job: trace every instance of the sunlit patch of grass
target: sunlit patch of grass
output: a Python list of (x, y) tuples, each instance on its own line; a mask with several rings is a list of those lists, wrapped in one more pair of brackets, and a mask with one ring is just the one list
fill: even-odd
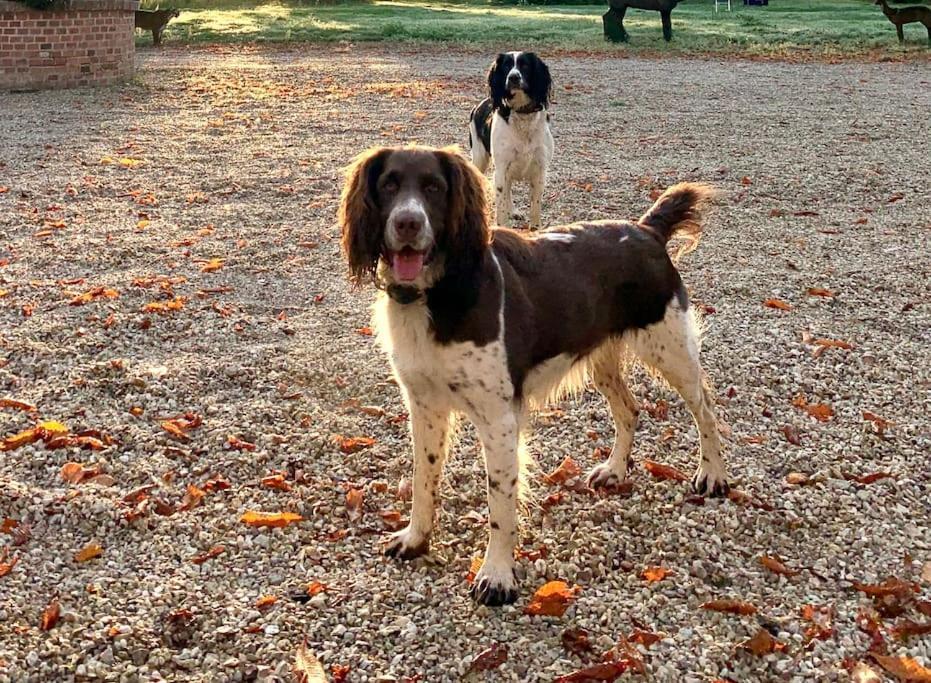
[[(286, 41), (327, 42), (340, 40), (448, 43), (486, 45), (491, 49), (514, 46), (529, 49), (555, 48), (630, 53), (645, 52), (669, 54), (712, 53), (738, 53), (750, 55), (847, 55), (879, 50), (889, 57), (930, 55), (923, 35), (909, 34), (909, 45), (899, 47), (893, 27), (869, 0), (782, 0), (767, 7), (734, 6), (734, 11), (715, 13), (711, 2), (691, 2), (680, 5), (673, 14), (674, 41), (667, 45), (662, 39), (658, 12), (629, 10), (625, 22), (632, 42), (618, 45), (604, 42), (602, 31), (603, 5), (492, 5), (476, 0), (433, 2), (393, 0), (324, 4), (281, 2), (256, 5), (235, 0), (177, 0), (173, 4), (183, 7), (181, 16), (170, 24), (165, 35), (167, 42), (263, 42)], [(140, 44), (148, 43), (148, 37), (139, 39)]]

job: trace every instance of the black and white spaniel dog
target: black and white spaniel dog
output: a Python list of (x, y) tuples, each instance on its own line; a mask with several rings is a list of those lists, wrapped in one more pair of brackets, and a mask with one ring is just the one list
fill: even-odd
[(541, 226), (542, 198), (548, 167), (553, 157), (554, 143), (550, 128), (548, 108), (551, 97), (552, 83), (548, 66), (533, 52), (509, 52), (499, 54), (487, 73), (488, 96), (472, 110), (470, 118), (470, 141), (472, 162), (483, 173), (487, 170), (490, 159), (494, 159), (494, 181), (497, 224), (510, 226), (512, 208), (512, 186), (517, 181), (527, 181), (530, 186), (530, 228)]
[(715, 398), (699, 363), (699, 327), (684, 286), (665, 245), (676, 234), (697, 242), (702, 212), (712, 194), (708, 186), (686, 183), (669, 188), (639, 220), (590, 221), (525, 235), (505, 228), (490, 229), (485, 178), (454, 149), (374, 148), (360, 155), (349, 168), (339, 211), (343, 250), (355, 286), (373, 282), (382, 290), (375, 306), (375, 325), (409, 408), (414, 455), (412, 512), (409, 524), (389, 540), (387, 555), (408, 559), (428, 552), (443, 465), (458, 416), (465, 415), (476, 427), (486, 460), (490, 542), (471, 591), (477, 602), (495, 606), (516, 600), (515, 559), (520, 446), (530, 410), (589, 377), (608, 402), (617, 431), (609, 459), (595, 466), (588, 477), (590, 487), (615, 487), (626, 478), (639, 407), (626, 382), (627, 359), (636, 358), (659, 373), (680, 394), (699, 428), (700, 456), (692, 487), (701, 494), (726, 495), (728, 486), (715, 415)]

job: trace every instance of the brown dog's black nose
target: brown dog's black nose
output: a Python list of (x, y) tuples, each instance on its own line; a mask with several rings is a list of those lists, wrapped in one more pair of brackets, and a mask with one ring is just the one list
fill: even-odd
[(395, 219), (395, 230), (399, 240), (408, 242), (413, 241), (418, 237), (424, 225), (423, 215), (419, 212), (405, 211), (398, 214)]

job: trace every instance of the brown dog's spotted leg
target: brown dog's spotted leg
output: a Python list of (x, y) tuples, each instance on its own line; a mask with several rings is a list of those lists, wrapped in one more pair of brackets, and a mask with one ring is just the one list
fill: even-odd
[(450, 425), (450, 413), (415, 401), (410, 408), (410, 413), (414, 455), (411, 519), (407, 526), (390, 537), (385, 550), (385, 555), (402, 559), (412, 559), (427, 553), (434, 522), (436, 504), (443, 466), (447, 454)]

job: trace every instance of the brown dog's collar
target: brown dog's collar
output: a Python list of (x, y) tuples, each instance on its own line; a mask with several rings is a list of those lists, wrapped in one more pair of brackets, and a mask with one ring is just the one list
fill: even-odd
[(414, 286), (406, 285), (391, 284), (386, 289), (387, 295), (393, 300), (401, 304), (410, 304), (424, 296), (422, 290)]

